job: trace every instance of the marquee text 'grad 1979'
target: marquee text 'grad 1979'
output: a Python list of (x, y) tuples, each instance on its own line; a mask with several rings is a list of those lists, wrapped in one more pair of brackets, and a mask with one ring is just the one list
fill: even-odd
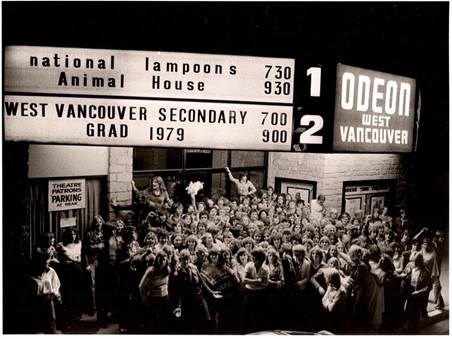
[(6, 95), (4, 103), (5, 139), (13, 141), (27, 141), (75, 144), (106, 144), (111, 145), (173, 147), (236, 149), (246, 148), (260, 150), (291, 150), (292, 111), (291, 107), (269, 105), (197, 102), (154, 100), (109, 99), (33, 96), (18, 96)]

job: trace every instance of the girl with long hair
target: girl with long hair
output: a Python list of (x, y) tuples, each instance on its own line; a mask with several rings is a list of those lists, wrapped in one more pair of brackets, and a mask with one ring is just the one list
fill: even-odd
[(146, 333), (166, 333), (166, 327), (168, 323), (170, 313), (168, 287), (170, 272), (167, 255), (164, 251), (160, 251), (155, 255), (154, 265), (149, 267), (146, 271), (139, 284), (139, 289), (140, 295), (145, 306), (145, 311), (147, 315), (145, 325)]

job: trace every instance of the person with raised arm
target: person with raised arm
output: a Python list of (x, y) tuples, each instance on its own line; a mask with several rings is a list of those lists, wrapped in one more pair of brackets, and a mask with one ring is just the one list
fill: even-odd
[(132, 179), (131, 183), (133, 195), (133, 201), (132, 205), (120, 205), (115, 197), (111, 201), (111, 205), (114, 211), (118, 212), (122, 210), (132, 210), (136, 215), (138, 224), (145, 220), (149, 213), (154, 216), (161, 214), (166, 214), (171, 207), (173, 203), (172, 199), (169, 196), (164, 180), (159, 176), (155, 176), (149, 179), (149, 187), (143, 190), (139, 190), (136, 186), (134, 181)]
[(251, 196), (256, 193), (256, 189), (253, 183), (249, 180), (248, 179), (246, 174), (242, 173), (239, 175), (239, 179), (234, 178), (228, 166), (226, 169), (229, 179), (236, 185), (237, 191), (241, 201), (244, 197)]

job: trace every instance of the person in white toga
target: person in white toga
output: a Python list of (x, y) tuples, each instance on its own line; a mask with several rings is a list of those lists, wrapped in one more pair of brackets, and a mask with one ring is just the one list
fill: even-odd
[(318, 198), (311, 201), (311, 220), (315, 220), (319, 222), (323, 217), (326, 209), (324, 204), (326, 199), (324, 195), (319, 195)]

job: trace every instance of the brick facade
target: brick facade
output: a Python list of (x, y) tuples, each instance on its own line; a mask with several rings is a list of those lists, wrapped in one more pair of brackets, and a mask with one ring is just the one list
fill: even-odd
[[(108, 201), (111, 201), (114, 197), (120, 205), (126, 205), (131, 204), (132, 200), (132, 187), (131, 183), (133, 176), (132, 177), (133, 155), (133, 148), (115, 147), (110, 147), (109, 152), (108, 188)], [(109, 217), (113, 219), (117, 216), (116, 215), (110, 205), (109, 210)]]
[(341, 210), (342, 206), (342, 201), (343, 183), (346, 181), (359, 181), (372, 180), (395, 179), (397, 183), (396, 186), (395, 198), (397, 207), (406, 205), (407, 187), (407, 183), (406, 179), (407, 175), (408, 167), (402, 155), (394, 154), (329, 154), (289, 153), (269, 152), (268, 185), (275, 186), (275, 177), (279, 177), (313, 181), (317, 182), (317, 194), (324, 194), (327, 198), (328, 206)]
[[(358, 181), (396, 179), (395, 201), (397, 206), (406, 205), (407, 187), (407, 175), (408, 167), (403, 156), (396, 154), (331, 154), (291, 153), (269, 152), (268, 159), (268, 185), (274, 186), (276, 177), (313, 181), (317, 182), (317, 194), (323, 194), (327, 196), (328, 206), (341, 210), (342, 204), (343, 182), (348, 181)], [(131, 185), (133, 165), (133, 148), (111, 147), (109, 151), (108, 196), (109, 202), (113, 197), (122, 205), (130, 204), (132, 199), (132, 192)], [(213, 188), (220, 186), (222, 180), (227, 180), (223, 173), (214, 177)], [(226, 160), (221, 158), (214, 160), (216, 165)], [(110, 206), (110, 218), (116, 217)]]

